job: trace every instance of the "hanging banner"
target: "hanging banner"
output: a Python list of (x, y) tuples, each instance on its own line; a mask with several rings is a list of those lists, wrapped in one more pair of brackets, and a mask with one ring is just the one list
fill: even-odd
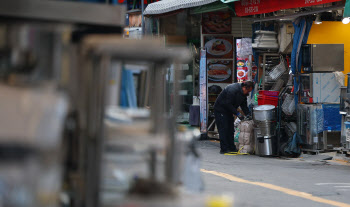
[(343, 0), (282, 0), (284, 1), (278, 0), (242, 0), (234, 3), (235, 7), (235, 11), (237, 16), (246, 16), (250, 15), (268, 13), (280, 10), (287, 9), (302, 7), (305, 7), (334, 2), (341, 1)]

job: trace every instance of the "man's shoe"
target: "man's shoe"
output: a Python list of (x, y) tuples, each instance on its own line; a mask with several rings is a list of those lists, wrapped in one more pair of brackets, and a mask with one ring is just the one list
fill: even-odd
[(231, 148), (229, 151), (237, 152), (238, 151), (236, 147), (235, 148)]

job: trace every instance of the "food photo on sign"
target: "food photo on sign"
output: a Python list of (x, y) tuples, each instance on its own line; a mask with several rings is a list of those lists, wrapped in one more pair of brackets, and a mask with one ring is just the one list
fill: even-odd
[(232, 36), (205, 36), (204, 39), (204, 43), (207, 53), (207, 57), (208, 59), (212, 58), (221, 59), (232, 59), (233, 57), (233, 40)]
[[(243, 82), (247, 80), (248, 80), (248, 76), (249, 68), (251, 63), (250, 63), (248, 58), (237, 58), (237, 66), (236, 64), (237, 72), (237, 81), (239, 82)], [(252, 79), (253, 81), (257, 73), (257, 67), (253, 62), (252, 69)]]
[(248, 80), (248, 69), (246, 68), (238, 68), (237, 71), (237, 81), (239, 82), (243, 82), (247, 80)]
[(248, 66), (249, 62), (248, 58), (241, 58), (237, 57), (236, 65), (237, 71), (237, 80), (238, 82), (242, 82), (248, 80)]
[(210, 83), (232, 83), (233, 67), (233, 61), (231, 60), (219, 60), (213, 59), (207, 61), (208, 81)]
[(231, 34), (231, 21), (232, 15), (228, 12), (211, 12), (209, 13), (204, 13), (202, 16), (202, 33), (205, 34)]

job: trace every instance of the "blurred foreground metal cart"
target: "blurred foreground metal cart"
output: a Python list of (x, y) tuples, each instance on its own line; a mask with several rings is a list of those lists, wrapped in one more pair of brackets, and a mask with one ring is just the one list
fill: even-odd
[[(187, 168), (194, 164), (189, 164), (188, 153), (196, 154), (194, 147), (190, 144), (199, 133), (189, 130), (182, 129), (178, 130), (176, 119), (178, 112), (178, 93), (180, 70), (180, 63), (187, 62), (191, 56), (186, 48), (176, 48), (170, 49), (164, 47), (161, 40), (144, 39), (139, 41), (122, 39), (111, 36), (96, 36), (92, 35), (85, 38), (81, 45), (80, 62), (81, 81), (78, 85), (80, 89), (79, 104), (79, 114), (84, 114), (79, 121), (82, 127), (80, 133), (81, 138), (86, 137), (84, 146), (87, 159), (85, 173), (87, 196), (90, 201), (86, 202), (87, 206), (120, 206), (141, 200), (144, 206), (154, 206), (161, 199), (163, 204), (168, 199), (178, 197), (177, 187), (182, 184), (186, 185), (186, 181), (192, 182), (200, 177), (199, 167), (197, 167), (197, 175)], [(149, 99), (144, 104), (150, 108), (119, 108), (120, 100), (110, 100), (109, 96), (114, 89), (107, 81), (112, 68), (116, 69), (113, 75), (120, 76), (131, 65), (142, 65), (147, 72), (147, 77), (144, 82), (145, 94), (140, 96)], [(174, 78), (171, 93), (167, 89), (167, 68), (174, 62)], [(195, 176), (192, 180), (188, 178), (188, 172)], [(174, 202), (182, 200), (175, 199)], [(119, 96), (113, 98), (119, 99)]]
[[(165, 189), (167, 195), (177, 195), (177, 185), (196, 181), (182, 172), (196, 173), (199, 178), (198, 159), (187, 156), (197, 154), (191, 142), (197, 132), (184, 129), (177, 130), (175, 118), (178, 110), (177, 80), (170, 85), (166, 75), (169, 65), (175, 63), (175, 81), (179, 76), (178, 64), (188, 61), (191, 55), (187, 49), (168, 49), (163, 46), (163, 41), (159, 40), (127, 41), (116, 37), (116, 33), (121, 33), (124, 22), (125, 8), (118, 6), (99, 5), (65, 1), (15, 0), (0, 2), (0, 49), (1, 55), (0, 78), (1, 83), (0, 88), (2, 100), (1, 109), (0, 145), (2, 158), (0, 180), (6, 180), (15, 185), (2, 185), (4, 192), (10, 192), (8, 198), (0, 194), (2, 204), (10, 207), (27, 206), (59, 206), (59, 200), (66, 206), (80, 207), (118, 205), (122, 205), (130, 201), (129, 195), (140, 194), (140, 188), (134, 188), (138, 184), (146, 182), (148, 190)], [(142, 71), (137, 104), (138, 108), (123, 109), (119, 107), (121, 86), (117, 86), (124, 80), (122, 74), (128, 67), (132, 65), (135, 70)], [(103, 32), (115, 35), (109, 36), (85, 36)], [(165, 195), (161, 192), (157, 191), (151, 195)], [(197, 168), (188, 168), (183, 166), (197, 166)], [(16, 179), (11, 180), (6, 176), (11, 176)], [(65, 180), (62, 186), (62, 176)], [(196, 186), (191, 183), (186, 186)]]

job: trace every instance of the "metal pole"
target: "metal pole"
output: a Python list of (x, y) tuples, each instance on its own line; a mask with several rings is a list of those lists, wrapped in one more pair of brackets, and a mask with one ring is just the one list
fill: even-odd
[(141, 7), (142, 11), (142, 25), (141, 23), (142, 31), (142, 37), (145, 33), (145, 28), (144, 13), (144, 0), (141, 0), (141, 4), (142, 8)]
[(266, 54), (264, 54), (263, 57), (263, 70), (262, 79), (263, 77), (262, 82), (262, 90), (265, 90), (265, 78), (266, 64)]
[(88, 114), (89, 112), (88, 122), (89, 130), (88, 139), (89, 137), (88, 146), (88, 155), (90, 159), (88, 161), (88, 168), (89, 170), (87, 176), (88, 182), (87, 201), (86, 206), (96, 207), (100, 206), (100, 194), (101, 172), (101, 165), (104, 141), (104, 121), (105, 101), (107, 73), (110, 66), (110, 56), (104, 56), (100, 58), (96, 58), (93, 64), (91, 74), (92, 75), (89, 84), (90, 89), (89, 100), (90, 102)]
[(156, 165), (157, 167), (157, 151), (155, 149), (151, 149), (149, 153), (150, 155), (149, 167), (150, 173), (150, 179), (152, 180), (156, 180), (157, 177), (156, 173), (157, 169)]
[(249, 60), (248, 73), (248, 80), (251, 81), (252, 81), (252, 55), (249, 55), (249, 59), (248, 62)]
[(110, 106), (117, 106), (119, 105), (120, 93), (122, 74), (122, 62), (114, 61), (113, 60), (110, 70), (108, 71), (109, 75), (108, 94), (107, 101), (107, 105)]
[(153, 87), (154, 88), (150, 88), (151, 96), (150, 100), (151, 102), (152, 123), (153, 123), (152, 129), (153, 133), (157, 134), (158, 135), (162, 135), (166, 132), (167, 128), (167, 124), (164, 120), (165, 106), (164, 102), (165, 98), (164, 87), (165, 89), (165, 65), (162, 63), (155, 63), (152, 75), (154, 76), (151, 83), (150, 83)]
[(180, 88), (180, 83), (179, 85), (178, 80), (181, 80), (180, 65), (180, 64), (177, 60), (174, 65), (174, 77), (173, 102), (172, 104), (173, 108), (173, 112), (172, 114), (167, 121), (168, 125), (168, 131), (169, 143), (167, 151), (167, 157), (166, 176), (167, 182), (173, 185), (177, 185), (180, 181), (178, 170), (180, 166), (181, 155), (179, 152), (179, 147), (177, 139), (176, 120), (180, 111), (180, 101), (179, 97), (178, 92)]

